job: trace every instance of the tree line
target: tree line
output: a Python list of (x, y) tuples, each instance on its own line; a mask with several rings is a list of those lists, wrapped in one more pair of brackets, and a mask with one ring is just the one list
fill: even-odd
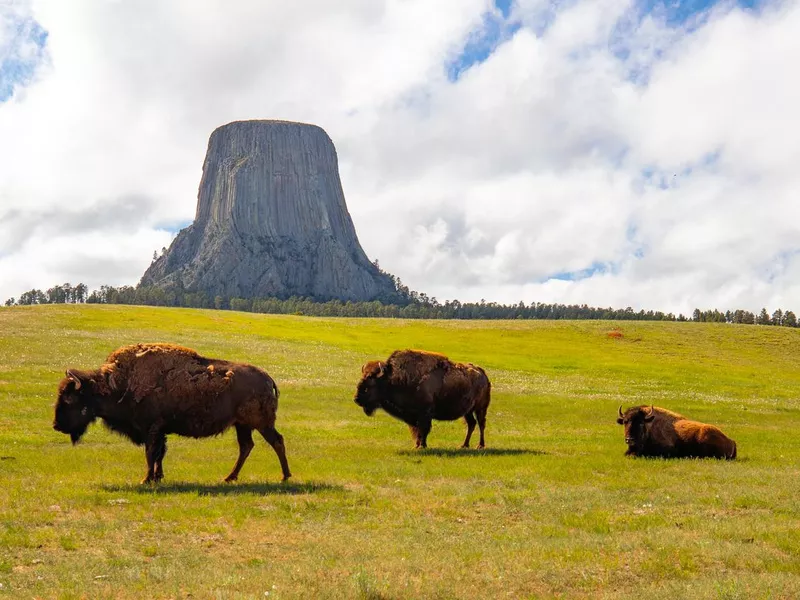
[(212, 297), (205, 293), (143, 286), (103, 286), (88, 293), (87, 286), (82, 283), (73, 286), (68, 283), (51, 287), (45, 291), (33, 289), (5, 302), (5, 306), (44, 304), (75, 303), (139, 305), (204, 308), (271, 314), (288, 314), (333, 317), (373, 317), (419, 319), (498, 319), (581, 320), (687, 321), (749, 324), (798, 327), (796, 314), (790, 310), (777, 309), (771, 315), (764, 307), (758, 314), (742, 309), (724, 311), (695, 309), (690, 316), (650, 310), (617, 309), (555, 303), (533, 303), (501, 304), (494, 302), (462, 302), (455, 300), (441, 303), (434, 297), (409, 290), (399, 279), (394, 279), (399, 301), (391, 302), (377, 300), (369, 302), (355, 302), (333, 299), (325, 301), (299, 297), (279, 298), (275, 297), (250, 299), (240, 298)]
[(5, 302), (5, 306), (20, 305), (47, 304), (72, 303), (82, 303), (86, 301), (88, 289), (85, 284), (80, 283), (73, 287), (69, 282), (61, 285), (56, 285), (44, 291), (37, 289), (33, 289), (22, 294), (18, 299), (10, 298)]

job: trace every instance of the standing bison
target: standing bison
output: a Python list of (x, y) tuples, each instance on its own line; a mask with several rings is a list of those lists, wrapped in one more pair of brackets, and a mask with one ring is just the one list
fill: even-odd
[(662, 408), (642, 406), (631, 407), (624, 414), (620, 405), (617, 423), (624, 426), (625, 443), (629, 446), (625, 454), (629, 456), (639, 456), (672, 458), (693, 457), (702, 458), (707, 457), (735, 459), (737, 455), (737, 444), (715, 426), (689, 420), (681, 415)]
[(279, 393), (277, 386), (267, 373), (255, 366), (202, 357), (193, 350), (175, 345), (149, 343), (122, 347), (111, 354), (100, 368), (92, 371), (68, 370), (59, 385), (53, 429), (70, 435), (74, 445), (78, 442), (90, 424), (100, 417), (110, 429), (127, 437), (138, 446), (144, 444), (148, 469), (143, 483), (162, 480), (163, 476), (163, 461), (166, 451), (166, 435), (171, 434), (201, 438), (219, 434), (235, 425), (239, 447), (239, 458), (225, 481), (234, 481), (253, 447), (252, 430), (257, 430), (275, 450), (280, 462), (284, 481), (291, 476), (285, 453), (284, 439), (274, 427)]
[(490, 401), (490, 382), (484, 370), (471, 364), (454, 363), (441, 354), (410, 350), (394, 351), (385, 362), (371, 361), (362, 366), (362, 378), (357, 387), (355, 401), (369, 417), (379, 408), (409, 424), (417, 448), (425, 448), (433, 420), (453, 420), (463, 417), (467, 425), (467, 433), (462, 447), (467, 448), (476, 423), (480, 430), (479, 449), (485, 446), (484, 435), (487, 411)]

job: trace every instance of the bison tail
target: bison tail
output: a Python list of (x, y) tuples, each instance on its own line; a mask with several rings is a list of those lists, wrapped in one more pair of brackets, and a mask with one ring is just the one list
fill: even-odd
[(275, 381), (273, 379), (273, 387), (275, 395), (276, 401), (279, 399), (280, 393), (277, 385)]
[(733, 446), (731, 454), (728, 457), (729, 461), (737, 458), (737, 445), (735, 441), (732, 441), (732, 446)]

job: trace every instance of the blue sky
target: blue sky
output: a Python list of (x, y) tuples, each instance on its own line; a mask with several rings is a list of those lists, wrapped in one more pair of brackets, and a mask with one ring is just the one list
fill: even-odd
[[(12, 32), (10, 41), (6, 43), (6, 48), (0, 48), (0, 102), (7, 100), (13, 93), (15, 87), (27, 85), (34, 75), (36, 68), (44, 58), (48, 33), (32, 18), (17, 19), (0, 13), (0, 19), (6, 19), (6, 28)], [(486, 60), (498, 46), (512, 37), (522, 26), (514, 15), (514, 0), (494, 0), (495, 10), (484, 14), (481, 27), (470, 36), (460, 53), (445, 65), (449, 79), (454, 82), (469, 68)], [(737, 6), (744, 9), (756, 10), (769, 0), (638, 0), (639, 16), (651, 14), (663, 19), (670, 25), (676, 27), (688, 25), (693, 19), (700, 18), (715, 6)], [(571, 4), (574, 0), (554, 0), (553, 4), (562, 6)], [(541, 33), (545, 31), (552, 14), (543, 18)], [(19, 57), (22, 47), (39, 50), (28, 52), (24, 58)], [(619, 57), (624, 58), (624, 50)]]
[[(521, 27), (519, 20), (515, 17), (513, 0), (494, 0), (495, 10), (484, 14), (481, 27), (470, 36), (460, 53), (446, 65), (448, 76), (451, 81), (455, 81), (472, 66), (484, 62), (495, 50), (498, 46), (512, 37)], [(670, 27), (686, 27), (691, 29), (694, 22), (702, 23), (706, 15), (714, 8), (738, 7), (747, 10), (757, 10), (770, 0), (638, 0), (637, 4), (639, 20), (648, 14), (665, 21)], [(554, 14), (552, 9), (543, 13), (541, 26), (537, 33), (544, 34)], [(565, 6), (573, 4), (575, 0), (553, 0), (552, 5)], [(618, 54), (622, 60), (626, 55), (623, 44)]]
[(737, 0), (733, 1), (711, 0), (639, 0), (641, 14), (653, 13), (666, 18), (666, 22), (677, 27), (716, 6), (734, 5), (744, 9), (758, 9), (761, 5), (766, 4), (765, 0)]
[(48, 34), (33, 18), (18, 18), (0, 13), (1, 25), (8, 39), (0, 47), (0, 102), (7, 100), (13, 93), (15, 87), (27, 84), (33, 76), (37, 66), (43, 61)]

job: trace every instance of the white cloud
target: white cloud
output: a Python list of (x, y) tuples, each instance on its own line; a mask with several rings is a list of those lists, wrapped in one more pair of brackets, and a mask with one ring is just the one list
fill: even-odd
[[(487, 0), (302, 2), (116, 2), (33, 0), (29, 12), (48, 32), (48, 56), (34, 80), (0, 108), (0, 298), (69, 279), (92, 285), (134, 283), (170, 235), (164, 225), (191, 220), (208, 136), (220, 123), (247, 118), (281, 118), (318, 123), (337, 145), (345, 195), (367, 255), (414, 287), (441, 298), (572, 302), (688, 312), (692, 307), (800, 308), (800, 204), (794, 200), (800, 185), (800, 80), (792, 75), (800, 55), (800, 4), (772, 2), (758, 15), (724, 4), (694, 30), (668, 26), (659, 14), (639, 18), (631, 0), (584, 0), (556, 5), (538, 0), (519, 0), (512, 11), (523, 27), (488, 58), (450, 82), (446, 70), (493, 4)], [(573, 282), (550, 277), (568, 272), (592, 275)], [(134, 220), (126, 211), (132, 198), (142, 199)], [(129, 225), (109, 228), (87, 214)], [(74, 226), (83, 214), (92, 227)]]

